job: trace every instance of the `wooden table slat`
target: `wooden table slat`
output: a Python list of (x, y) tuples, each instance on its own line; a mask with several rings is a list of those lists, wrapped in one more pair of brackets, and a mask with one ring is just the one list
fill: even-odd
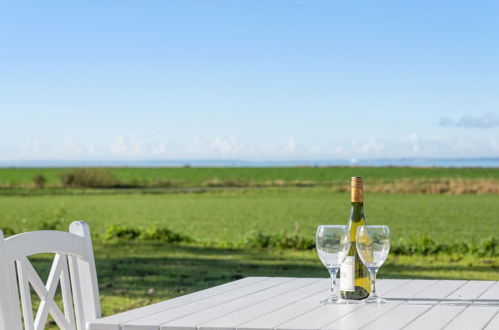
[(205, 323), (200, 324), (199, 329), (202, 330), (211, 330), (216, 329), (220, 330), (224, 329), (234, 329), (239, 325), (253, 320), (258, 317), (280, 309), (295, 302), (305, 299), (318, 293), (322, 293), (325, 297), (325, 293), (329, 291), (330, 283), (330, 279), (317, 279), (316, 281), (298, 289), (253, 305), (225, 315), (221, 317)]
[(389, 295), (399, 290), (404, 290), (407, 285), (408, 285), (415, 280), (405, 279), (395, 279), (393, 280), (377, 280), (376, 283), (376, 290), (378, 294), (382, 296)]
[[(327, 296), (327, 290), (324, 291), (307, 298), (288, 305), (282, 308), (263, 315), (251, 321), (238, 325), (236, 329), (245, 330), (272, 329), (288, 321), (292, 318), (297, 317), (321, 306), (319, 302)], [(381, 295), (389, 291), (407, 284), (411, 282), (411, 280), (378, 280), (378, 289)], [(328, 280), (325, 280), (327, 285), (329, 285)]]
[(467, 281), (445, 280), (441, 280), (435, 285), (433, 285), (422, 291), (412, 297), (415, 303), (419, 303), (424, 300), (430, 301), (435, 301), (439, 300), (444, 299), (451, 295), (458, 290), (467, 283)]
[[(351, 313), (328, 325), (324, 328), (328, 330), (333, 329), (357, 329), (367, 325), (377, 319), (382, 318), (394, 310), (397, 304), (391, 303), (381, 305), (367, 306), (361, 310)], [(430, 299), (441, 299), (449, 296), (466, 283), (466, 281), (440, 281), (436, 284), (427, 283), (431, 284), (425, 289), (413, 295), (412, 298), (416, 297), (419, 298), (424, 297), (423, 299), (427, 299), (426, 297), (432, 297)], [(409, 298), (411, 297), (403, 288), (392, 291), (404, 290), (405, 296)]]
[(265, 303), (268, 300), (281, 295), (298, 290), (302, 287), (318, 281), (318, 279), (298, 279), (266, 289), (254, 294), (250, 295), (203, 310), (172, 321), (161, 325), (161, 330), (177, 329), (196, 330), (197, 327), (202, 328), (203, 323), (208, 322), (234, 312), (238, 312), (237, 315), (241, 316), (240, 310), (249, 307)]
[(139, 329), (142, 330), (148, 329), (155, 330), (159, 329), (159, 325), (193, 313), (201, 311), (233, 300), (260, 292), (272, 287), (280, 285), (284, 283), (296, 280), (295, 278), (282, 278), (274, 277), (251, 285), (245, 286), (236, 290), (229, 291), (218, 295), (212, 296), (202, 300), (193, 302), (179, 307), (173, 308), (125, 323), (122, 329), (133, 330)]
[(405, 300), (415, 296), (421, 292), (431, 288), (440, 282), (437, 280), (413, 280), (398, 288), (387, 293), (378, 292), (380, 296), (387, 299), (398, 299)]
[(342, 317), (335, 321), (329, 324), (324, 326), (323, 329), (328, 330), (343, 330), (358, 329), (372, 322), (388, 312), (388, 311), (392, 310), (397, 307), (398, 304), (388, 303), (389, 304), (384, 304), (369, 306), (364, 305), (359, 309)]
[(499, 303), (499, 282), (497, 282), (492, 286), (484, 293), (478, 298), (482, 299), (484, 299), (497, 300)]
[(498, 310), (495, 315), (489, 323), (485, 326), (484, 330), (495, 330), (499, 329), (499, 310)]
[(467, 307), (463, 306), (436, 305), (435, 305), (428, 310), (405, 327), (404, 330), (419, 330), (423, 329), (428, 330), (439, 330), (441, 329)]
[(494, 281), (468, 281), (468, 282), (446, 298), (450, 300), (453, 299), (477, 299), (485, 292), (492, 287), (495, 283)]
[(288, 318), (292, 318), (292, 319), (276, 327), (277, 330), (293, 330), (297, 329), (308, 330), (318, 330), (332, 321), (352, 312), (357, 309), (364, 307), (360, 304), (338, 305), (320, 305), (316, 301), (317, 307), (309, 312), (293, 319), (290, 314)]
[(320, 306), (320, 300), (325, 299), (327, 290), (324, 290), (309, 297), (295, 302), (276, 310), (258, 317), (250, 321), (241, 324), (237, 326), (237, 330), (249, 330), (268, 329), (272, 329), (294, 317), (304, 314)]
[[(436, 305), (427, 310), (408, 325), (406, 329), (440, 329), (452, 320), (453, 320), (455, 316), (467, 307), (452, 305), (454, 306)], [(430, 302), (434, 302), (442, 299), (446, 299), (461, 290), (461, 292), (466, 292), (462, 288), (470, 282), (464, 281), (459, 281), (443, 280), (414, 296), (416, 298)], [(421, 303), (421, 300), (412, 303)]]
[(456, 329), (479, 330), (486, 326), (491, 320), (498, 311), (499, 307), (474, 306), (470, 306), (456, 316), (445, 328), (449, 330)]
[[(317, 307), (309, 312), (294, 318), (276, 327), (276, 329), (308, 329), (312, 330), (321, 329), (331, 323), (359, 309), (362, 309), (367, 306), (360, 303), (355, 303), (347, 305), (320, 305), (318, 300), (315, 303)], [(379, 280), (379, 294), (382, 295), (388, 294), (392, 291), (400, 290), (406, 286), (411, 285), (412, 281), (405, 281), (395, 282), (387, 281), (382, 284)]]
[(425, 312), (433, 306), (431, 305), (410, 305), (400, 304), (388, 313), (368, 324), (363, 330), (386, 330), (388, 324), (393, 329), (400, 329)]
[(120, 330), (120, 325), (132, 320), (159, 312), (172, 308), (197, 301), (212, 296), (216, 295), (260, 282), (268, 280), (268, 277), (248, 277), (242, 279), (217, 286), (161, 302), (129, 311), (102, 318), (93, 322), (89, 326), (89, 330)]

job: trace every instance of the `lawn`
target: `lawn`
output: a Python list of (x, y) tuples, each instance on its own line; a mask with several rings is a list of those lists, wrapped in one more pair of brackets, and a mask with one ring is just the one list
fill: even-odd
[[(329, 223), (346, 224), (349, 211), (349, 193), (335, 193), (321, 187), (307, 188), (270, 188), (223, 190), (199, 193), (142, 194), (138, 193), (119, 194), (119, 190), (112, 194), (74, 195), (0, 196), (0, 227), (10, 227), (17, 232), (38, 229), (43, 221), (60, 220), (60, 229), (67, 228), (67, 224), (74, 219), (82, 219), (89, 223), (95, 239), (100, 239), (111, 224), (118, 224), (135, 227), (165, 226), (204, 242), (223, 242), (236, 243), (243, 240), (252, 229), (270, 233), (295, 231), (295, 221), (301, 228), (301, 234), (313, 238), (318, 224)], [(411, 237), (418, 233), (425, 233), (438, 242), (453, 243), (499, 236), (499, 197), (495, 195), (424, 195), (394, 194), (367, 194), (365, 204), (367, 221), (371, 224), (386, 224), (390, 226), (394, 240)]]
[[(332, 181), (343, 181), (348, 182), (349, 176), (363, 176), (372, 180), (423, 179), (440, 179), (465, 178), (474, 179), (478, 178), (493, 179), (499, 179), (499, 170), (492, 168), (428, 168), (394, 167), (390, 168), (374, 167), (283, 167), (253, 168), (220, 168), (216, 167), (200, 168), (173, 168), (106, 168), (117, 180), (124, 182), (142, 181), (153, 182), (160, 180), (179, 182), (186, 186), (199, 186), (208, 181), (216, 178), (223, 182), (228, 181), (249, 181), (262, 183), (268, 181), (282, 180), (287, 182), (298, 181), (310, 181), (322, 183), (328, 183)], [(69, 170), (65, 168), (0, 168), (0, 185), (9, 183), (14, 185), (31, 183), (36, 175), (41, 174), (47, 178), (47, 184), (54, 185), (60, 182), (60, 174)]]

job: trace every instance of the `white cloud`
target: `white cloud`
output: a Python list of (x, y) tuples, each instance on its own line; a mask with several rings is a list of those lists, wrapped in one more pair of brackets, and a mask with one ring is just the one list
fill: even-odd
[(335, 148), (335, 150), (342, 150), (342, 153), (348, 156), (350, 154), (356, 157), (362, 156), (363, 157), (371, 155), (381, 154), (385, 148), (385, 144), (384, 142), (372, 137), (367, 137), (361, 140), (355, 139), (350, 142), (346, 142)]
[(495, 140), (497, 139), (491, 138), (490, 139), (490, 143), (493, 150), (498, 151), (499, 151), (499, 143)]
[(499, 127), (499, 116), (495, 114), (491, 113), (487, 113), (477, 117), (473, 116), (464, 116), (456, 120), (446, 117), (441, 118), (439, 122), (440, 126), (454, 126), (470, 128), (484, 128)]
[(73, 140), (75, 139), (68, 137), (63, 137), (62, 140), (62, 146), (55, 145), (54, 147), (58, 148), (59, 149), (60, 148), (64, 154), (65, 154), (70, 158), (79, 156), (87, 154), (89, 154), (89, 151), (93, 149), (88, 147), (90, 146), (85, 146), (78, 143)]
[(128, 145), (125, 141), (125, 138), (122, 136), (118, 136), (115, 140), (111, 142), (110, 146), (110, 150), (111, 154), (119, 156), (124, 155), (128, 152)]
[(236, 138), (229, 139), (220, 137), (215, 137), (209, 144), (210, 149), (219, 155), (224, 156), (238, 156), (242, 150), (244, 150), (243, 145), (238, 142)]
[(94, 155), (96, 152), (96, 147), (93, 145), (90, 145), (86, 146), (86, 147), (88, 155)]
[(419, 137), (417, 136), (419, 135), (413, 133), (409, 135), (410, 142), (411, 140), (412, 148), (413, 152), (419, 152), (420, 150), (420, 146), (418, 142)]
[(296, 150), (296, 143), (294, 138), (288, 138), (283, 147), (283, 152), (287, 154), (291, 154), (295, 152)]
[(109, 145), (109, 151), (111, 155), (117, 156), (130, 157), (132, 158), (148, 156), (166, 156), (168, 151), (168, 143), (162, 140), (158, 141), (154, 141), (149, 139), (140, 139), (133, 135), (125, 137), (123, 136), (117, 136)]
[(27, 154), (39, 155), (43, 153), (42, 151), (43, 149), (39, 140), (30, 138), (27, 138), (23, 143), (21, 147), (21, 152)]
[(186, 146), (184, 150), (189, 155), (200, 155), (203, 149), (201, 141), (198, 137), (195, 137), (189, 141)]
[(58, 160), (69, 160), (73, 159), (96, 160), (169, 159), (229, 159), (262, 160), (351, 159), (425, 157), (439, 158), (458, 157), (494, 157), (499, 152), (499, 135), (493, 136), (460, 135), (456, 137), (444, 138), (438, 136), (428, 137), (415, 132), (395, 139), (385, 139), (373, 137), (362, 137), (322, 140), (305, 143), (293, 136), (264, 143), (253, 143), (233, 137), (216, 136), (209, 138), (196, 137), (189, 139), (172, 141), (161, 138), (137, 136), (116, 136), (107, 144), (85, 143), (72, 137), (63, 137), (53, 141), (48, 141), (29, 138), (18, 145), (0, 143), (0, 160)]
[(151, 154), (152, 156), (156, 156), (165, 155), (167, 152), (168, 148), (168, 144), (165, 142), (159, 142), (156, 144), (152, 144), (150, 148), (151, 150)]

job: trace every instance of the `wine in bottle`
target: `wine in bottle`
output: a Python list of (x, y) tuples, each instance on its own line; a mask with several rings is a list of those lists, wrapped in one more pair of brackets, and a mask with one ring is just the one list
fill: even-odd
[(348, 299), (359, 300), (367, 298), (370, 293), (370, 280), (368, 270), (359, 258), (355, 243), (357, 228), (362, 225), (367, 225), (364, 215), (363, 198), (363, 177), (351, 177), (351, 209), (348, 223), (348, 227), (351, 243), (349, 252), (341, 266), (340, 271), (340, 294), (343, 299)]

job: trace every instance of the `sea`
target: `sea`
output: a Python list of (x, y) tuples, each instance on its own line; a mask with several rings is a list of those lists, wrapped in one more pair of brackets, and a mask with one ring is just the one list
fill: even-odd
[(499, 168), (499, 158), (401, 158), (399, 159), (354, 159), (320, 160), (307, 159), (297, 160), (262, 160), (258, 161), (233, 159), (204, 159), (151, 160), (0, 160), (0, 168), (34, 168), (57, 167), (305, 167), (355, 166), (362, 167), (431, 167), (454, 168), (472, 167), (481, 168)]

